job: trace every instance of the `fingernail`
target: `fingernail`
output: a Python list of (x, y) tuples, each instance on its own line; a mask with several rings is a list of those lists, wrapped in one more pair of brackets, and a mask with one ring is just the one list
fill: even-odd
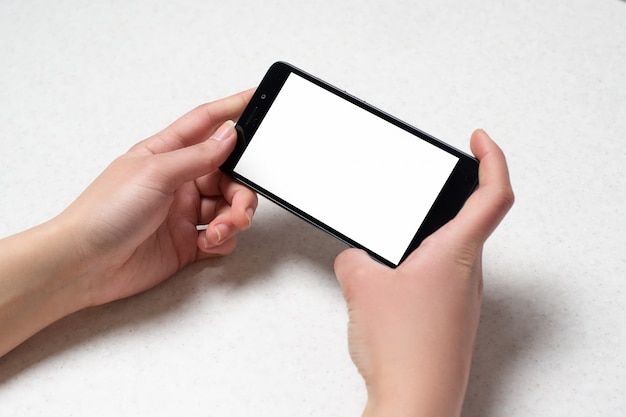
[(206, 237), (206, 233), (202, 239), (204, 248), (204, 249), (208, 249), (209, 247), (208, 241)]
[(217, 244), (221, 243), (222, 239), (226, 237), (228, 234), (228, 227), (222, 224), (214, 226), (214, 229), (216, 233), (217, 237)]
[(246, 211), (246, 216), (248, 220), (248, 227), (250, 227), (252, 223), (252, 219), (254, 212), (253, 208), (248, 208)]
[(217, 131), (209, 138), (218, 141), (222, 141), (226, 139), (230, 136), (232, 135), (233, 131), (235, 125), (234, 122), (229, 120), (220, 126), (221, 127), (217, 129)]

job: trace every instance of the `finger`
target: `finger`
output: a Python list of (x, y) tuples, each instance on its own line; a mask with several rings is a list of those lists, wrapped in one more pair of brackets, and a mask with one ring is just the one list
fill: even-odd
[[(202, 197), (200, 201), (199, 219), (198, 220), (200, 224), (207, 224), (218, 221), (218, 217), (224, 218), (227, 214), (232, 217), (231, 223), (241, 230), (247, 229), (250, 225), (252, 216), (256, 210), (258, 203), (257, 194), (246, 187), (241, 186), (230, 199), (221, 195), (213, 197)], [(232, 213), (227, 213), (227, 210), (231, 210), (232, 206)]]
[(504, 153), (498, 146), (483, 130), (477, 130), (472, 135), (470, 144), (472, 151), (480, 162), (479, 171), (479, 188), (472, 194), (458, 214), (451, 223), (457, 232), (462, 234), (464, 238), (479, 245), (483, 243), (498, 225), (514, 203), (514, 196), (510, 182), (509, 173)]
[(222, 244), (224, 241), (229, 239), (238, 233), (249, 228), (251, 225), (257, 203), (255, 194), (248, 192), (239, 196), (230, 205), (224, 200), (211, 204), (206, 205), (210, 207), (202, 207), (202, 210), (214, 210), (213, 214), (214, 218), (208, 225), (206, 231), (206, 238), (210, 246)]
[(211, 258), (228, 255), (232, 253), (236, 249), (237, 243), (237, 237), (235, 236), (223, 242), (219, 245), (212, 246), (208, 244), (201, 233), (198, 238), (198, 249), (196, 256), (196, 260)]
[(200, 203), (198, 221), (198, 225), (208, 225), (216, 218), (223, 206), (227, 205), (226, 201), (220, 196), (218, 197), (211, 197), (209, 198), (205, 197), (201, 198)]
[(200, 177), (195, 180), (196, 187), (200, 195), (207, 197), (212, 197), (223, 196), (222, 192), (220, 188), (220, 184), (226, 176), (221, 170), (217, 170), (205, 175)]
[(252, 216), (258, 205), (258, 199), (257, 194), (246, 186), (236, 181), (230, 177), (224, 176), (220, 182), (220, 188), (225, 200), (233, 209), (234, 218), (233, 219), (233, 224), (237, 225), (242, 230), (250, 226)]
[(202, 142), (217, 128), (228, 120), (237, 120), (253, 94), (254, 88), (222, 99), (199, 106), (184, 115), (162, 131), (135, 146), (132, 150), (144, 150), (155, 154), (168, 152)]
[(348, 300), (352, 298), (355, 291), (362, 286), (363, 281), (368, 281), (380, 276), (387, 271), (387, 268), (375, 261), (363, 250), (351, 248), (344, 251), (337, 256), (335, 260), (334, 267), (335, 273), (344, 293), (344, 297)]
[(158, 155), (151, 156), (154, 160), (153, 170), (154, 178), (154, 185), (161, 188), (162, 192), (172, 192), (184, 183), (205, 175), (218, 169), (225, 161), (234, 148), (236, 143), (237, 137), (233, 122), (226, 122), (208, 139), (197, 144)]
[(198, 191), (202, 196), (209, 197), (219, 197), (223, 196), (227, 201), (232, 201), (235, 194), (242, 190), (247, 190), (251, 193), (254, 193), (247, 187), (226, 174), (219, 170), (217, 170), (204, 176), (197, 178), (195, 181)]

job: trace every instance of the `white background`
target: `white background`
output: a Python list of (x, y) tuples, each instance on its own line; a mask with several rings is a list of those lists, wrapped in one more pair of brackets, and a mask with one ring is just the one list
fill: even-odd
[(458, 158), (320, 88), (295, 74), (290, 74), (234, 170), (299, 209), (397, 265), (408, 247), (457, 162)]
[[(626, 61), (626, 3), (618, 0), (567, 0), (508, 2), (478, 0), (366, 1), (110, 1), (95, 2), (22, 0), (0, 2), (0, 235), (8, 235), (48, 219), (64, 208), (112, 159), (197, 104), (256, 85), (273, 60), (287, 60), (466, 151), (472, 129), (484, 127), (506, 150), (518, 202), (485, 248), (485, 294), (482, 320), (464, 416), (619, 416), (626, 408), (623, 386), (626, 375), (626, 236), (625, 230)], [(191, 267), (155, 290), (136, 297), (80, 313), (58, 322), (0, 360), (0, 415), (305, 416), (360, 415), (365, 391), (346, 351), (346, 309), (332, 271), (333, 258), (343, 247), (335, 240), (267, 202), (261, 202), (253, 228), (241, 238), (239, 250), (229, 258)]]

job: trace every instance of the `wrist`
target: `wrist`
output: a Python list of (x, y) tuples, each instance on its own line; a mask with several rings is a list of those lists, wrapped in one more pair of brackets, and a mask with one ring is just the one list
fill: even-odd
[(38, 231), (45, 239), (41, 239), (41, 244), (38, 259), (41, 268), (38, 272), (41, 279), (39, 283), (41, 291), (63, 303), (56, 307), (60, 318), (89, 306), (88, 287), (89, 263), (81, 249), (77, 233), (78, 227), (62, 218), (58, 217), (38, 226)]
[(454, 361), (453, 359), (447, 360), (440, 359), (433, 355), (428, 355), (435, 360), (421, 363), (406, 364), (400, 369), (382, 374), (370, 380), (367, 385), (368, 397), (366, 406), (363, 413), (363, 417), (419, 417), (423, 416), (434, 417), (456, 417), (460, 415), (466, 390), (469, 373), (469, 367)]
[(432, 417), (433, 415), (429, 413), (429, 409), (425, 407), (427, 404), (420, 404), (419, 398), (422, 393), (418, 387), (413, 388), (412, 382), (398, 378), (390, 384), (384, 384), (383, 389), (375, 389), (368, 386), (368, 399), (363, 413), (363, 417), (387, 417), (391, 416), (398, 417), (412, 417), (427, 416)]
[(66, 316), (87, 306), (86, 299), (81, 288), (81, 277), (85, 273), (72, 238), (73, 234), (62, 221), (52, 220), (46, 223), (0, 241), (0, 328), (0, 332), (3, 336), (0, 342), (0, 356), (50, 324)]
[(450, 398), (440, 395), (435, 395), (431, 398), (416, 391), (411, 397), (404, 397), (400, 395), (393, 395), (387, 398), (374, 398), (369, 396), (363, 413), (363, 417), (449, 417), (456, 417), (460, 416), (463, 398)]

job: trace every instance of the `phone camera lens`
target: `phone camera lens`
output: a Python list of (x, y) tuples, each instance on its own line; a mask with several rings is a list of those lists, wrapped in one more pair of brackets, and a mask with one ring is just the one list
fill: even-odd
[(267, 97), (266, 94), (261, 94), (260, 98), (263, 99), (265, 99)]

